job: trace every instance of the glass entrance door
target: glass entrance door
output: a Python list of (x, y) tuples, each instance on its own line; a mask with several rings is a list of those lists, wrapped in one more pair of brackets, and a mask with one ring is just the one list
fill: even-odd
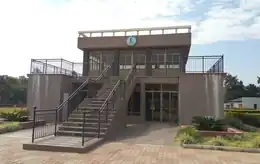
[(170, 94), (169, 92), (162, 92), (162, 112), (161, 110), (162, 117), (162, 121), (170, 121), (171, 119), (171, 112), (170, 114), (172, 103), (171, 105)]
[(160, 121), (161, 99), (160, 101), (161, 95), (160, 97), (160, 92), (154, 91), (155, 92), (151, 91), (153, 92), (148, 91), (150, 92), (146, 92), (146, 120), (149, 121)]
[(149, 121), (158, 121), (162, 122), (175, 121), (178, 117), (178, 108), (177, 110), (178, 104), (177, 105), (178, 99), (178, 95), (176, 92), (164, 91), (165, 92), (157, 91), (150, 91), (146, 92), (146, 120)]

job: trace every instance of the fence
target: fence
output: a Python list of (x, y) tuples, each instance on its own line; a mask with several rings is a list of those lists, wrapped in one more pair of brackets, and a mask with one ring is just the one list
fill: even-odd
[(187, 59), (186, 67), (185, 68), (185, 72), (188, 73), (223, 73), (224, 71), (224, 62), (223, 55), (221, 56), (189, 56)]
[[(223, 55), (221, 56), (189, 56), (186, 58), (181, 57), (181, 58), (177, 60), (170, 63), (167, 61), (158, 61), (155, 63), (161, 67), (169, 69), (179, 68), (187, 73), (220, 73), (224, 72), (224, 62)], [(82, 76), (83, 64), (85, 63), (78, 63), (72, 62), (62, 59), (32, 59), (31, 64), (31, 68), (30, 73), (33, 74), (61, 74), (73, 76)], [(101, 64), (97, 61), (94, 60), (90, 58), (89, 62), (90, 70), (91, 70), (98, 71), (96, 70), (102, 71), (101, 68)], [(145, 62), (146, 64), (149, 62), (144, 61), (143, 70), (145, 67)], [(132, 68), (130, 64), (128, 69)], [(182, 67), (184, 67), (183, 63), (185, 64), (186, 62), (185, 68)], [(124, 65), (119, 65), (122, 70), (121, 66), (123, 66)], [(155, 69), (154, 66), (153, 69)]]
[[(30, 73), (33, 74), (61, 74), (73, 76), (82, 76), (83, 66), (84, 63), (77, 63), (68, 61), (64, 59), (32, 59), (31, 62), (31, 66)], [(100, 69), (100, 63), (97, 62), (97, 61), (90, 59), (89, 61), (90, 66), (90, 70), (96, 70)]]

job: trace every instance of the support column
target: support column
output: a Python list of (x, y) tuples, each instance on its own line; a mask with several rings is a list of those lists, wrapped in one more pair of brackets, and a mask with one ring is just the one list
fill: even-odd
[(141, 98), (140, 105), (140, 113), (143, 121), (147, 120), (146, 119), (146, 96), (145, 87), (145, 83), (141, 82), (140, 85), (140, 100)]
[(112, 65), (113, 69), (112, 68), (113, 72), (112, 75), (115, 76), (119, 76), (120, 67), (119, 64), (120, 51), (119, 50), (115, 50), (114, 53), (114, 60)]
[(85, 49), (83, 51), (83, 74), (82, 72), (83, 76), (88, 76), (90, 67), (89, 58), (89, 50)]
[(151, 58), (152, 60), (152, 53), (151, 49), (147, 49), (146, 52), (146, 63), (145, 70), (146, 76), (152, 76), (152, 65), (151, 60), (152, 62)]
[(103, 57), (103, 53), (101, 51), (100, 58), (100, 64), (99, 62), (100, 66), (100, 71), (101, 73), (104, 69), (104, 64)]

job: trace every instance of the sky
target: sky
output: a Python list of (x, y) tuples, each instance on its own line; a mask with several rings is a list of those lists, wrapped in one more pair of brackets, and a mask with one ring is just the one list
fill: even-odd
[(63, 58), (75, 62), (81, 62), (83, 57), (82, 51), (77, 48), (77, 43), (78, 31), (123, 28), (130, 28), (183, 25), (192, 25), (192, 44), (190, 55), (224, 55), (225, 71), (239, 77), (245, 84), (252, 83), (256, 83), (256, 76), (260, 76), (260, 50), (260, 0), (152, 0), (22, 0), (0, 0), (0, 74), (15, 76), (26, 75), (29, 71), (31, 58)]

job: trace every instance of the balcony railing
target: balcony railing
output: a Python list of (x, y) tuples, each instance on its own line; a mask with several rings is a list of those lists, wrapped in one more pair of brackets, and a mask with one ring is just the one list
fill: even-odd
[(83, 31), (79, 31), (78, 33), (80, 38), (89, 37), (102, 37), (121, 36), (127, 36), (150, 35), (161, 35), (170, 34), (187, 33), (191, 33), (191, 26), (171, 26), (169, 27), (163, 27), (145, 28), (140, 28), (122, 29), (104, 30), (99, 30)]
[[(83, 66), (84, 63), (81, 63), (71, 62), (67, 60), (63, 59), (32, 59), (31, 61), (31, 65), (30, 74), (60, 74), (72, 76), (82, 76)], [(89, 62), (90, 71), (102, 71), (100, 65), (100, 63), (90, 59)]]
[(221, 56), (190, 56), (188, 57), (185, 69), (186, 74), (187, 73), (223, 73), (224, 71), (224, 59), (223, 55)]
[[(145, 69), (148, 63), (152, 65), (152, 69), (169, 70), (174, 70), (178, 69), (182, 72), (191, 73), (224, 73), (224, 61), (223, 56), (190, 56), (186, 59), (182, 58), (176, 58), (172, 61), (155, 61), (147, 62), (144, 58), (144, 61), (137, 61), (137, 69)], [(62, 74), (72, 76), (82, 76), (83, 66), (84, 63), (78, 63), (72, 62), (62, 59), (32, 59), (31, 63), (31, 67), (30, 74)], [(89, 68), (90, 71), (102, 71), (102, 68), (100, 62), (90, 59)], [(127, 65), (121, 64), (119, 69), (131, 69), (133, 65)], [(184, 68), (185, 61), (186, 64)]]

